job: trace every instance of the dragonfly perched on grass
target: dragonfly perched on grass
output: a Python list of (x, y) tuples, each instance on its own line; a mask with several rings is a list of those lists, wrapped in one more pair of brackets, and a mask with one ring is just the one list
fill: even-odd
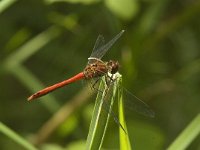
[[(67, 85), (74, 82), (84, 79), (88, 80), (91, 79), (95, 79), (95, 81), (93, 85), (92, 84), (92, 88), (100, 78), (105, 77), (107, 86), (109, 87), (109, 85), (115, 81), (114, 75), (118, 72), (119, 66), (119, 65), (118, 61), (111, 60), (107, 61), (100, 60), (102, 59), (102, 58), (115, 42), (121, 37), (124, 32), (124, 30), (122, 30), (122, 31), (115, 36), (115, 37), (105, 44), (104, 36), (100, 35), (99, 35), (96, 41), (92, 52), (89, 58), (88, 59), (88, 63), (84, 69), (84, 70), (72, 77), (68, 79), (45, 88), (28, 97), (28, 101), (30, 101), (36, 99), (49, 93), (57, 89)], [(138, 112), (143, 114), (147, 116), (153, 117), (154, 116), (154, 112), (150, 109), (148, 105), (128, 91), (124, 89), (125, 93), (125, 94), (129, 95), (128, 105)], [(113, 114), (112, 112), (113, 116), (116, 116)]]

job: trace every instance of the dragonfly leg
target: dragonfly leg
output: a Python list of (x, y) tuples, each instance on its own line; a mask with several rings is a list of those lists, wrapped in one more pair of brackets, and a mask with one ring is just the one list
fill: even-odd
[(96, 86), (100, 80), (100, 78), (97, 78), (94, 83), (91, 83), (90, 85), (91, 89), (95, 90), (95, 91), (103, 93), (103, 91), (99, 90)]
[(121, 123), (120, 122), (118, 118), (115, 113), (114, 113), (112, 109), (109, 109), (109, 106), (106, 100), (105, 101), (104, 99), (103, 104), (106, 110), (113, 118), (115, 122), (116, 123), (117, 123), (122, 130), (127, 134), (126, 130), (125, 129)]
[(113, 78), (113, 73), (110, 77), (108, 74), (105, 76), (106, 85), (109, 87), (111, 83), (112, 83), (116, 80), (114, 79)]

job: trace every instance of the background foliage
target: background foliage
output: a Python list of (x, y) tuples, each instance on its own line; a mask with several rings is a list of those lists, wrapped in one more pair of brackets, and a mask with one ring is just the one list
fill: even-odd
[[(128, 110), (126, 117), (132, 147), (137, 150), (146, 148), (154, 150), (166, 149), (186, 127), (199, 113), (200, 99), (200, 56), (200, 19), (200, 0), (179, 0), (175, 1), (167, 0), (103, 0), (29, 0), (0, 0), (0, 121), (23, 138), (44, 150), (57, 149), (73, 149), (84, 148), (94, 103), (94, 97), (90, 96), (81, 83), (76, 83), (68, 86), (38, 100), (29, 103), (25, 100), (29, 95), (46, 86), (67, 78), (81, 71), (86, 64), (98, 34), (103, 34), (107, 42), (123, 29), (127, 31), (111, 49), (104, 58), (104, 60), (114, 59), (119, 61), (121, 65), (120, 71), (123, 76), (123, 82), (124, 86), (151, 106), (156, 114), (155, 118), (147, 118), (136, 113)], [(111, 120), (103, 147), (109, 149), (118, 147), (117, 125)], [(0, 149), (25, 149), (21, 145), (4, 134), (0, 134)], [(188, 149), (200, 149), (199, 135), (189, 145)]]

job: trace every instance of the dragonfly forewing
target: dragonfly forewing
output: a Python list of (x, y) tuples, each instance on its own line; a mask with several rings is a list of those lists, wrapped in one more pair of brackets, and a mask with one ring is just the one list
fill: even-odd
[(91, 55), (90, 58), (94, 58), (101, 59), (111, 47), (121, 36), (124, 32), (126, 30), (122, 30), (119, 34), (116, 35), (113, 39), (108, 42), (109, 43), (104, 44), (104, 39), (102, 35), (99, 35), (97, 39)]

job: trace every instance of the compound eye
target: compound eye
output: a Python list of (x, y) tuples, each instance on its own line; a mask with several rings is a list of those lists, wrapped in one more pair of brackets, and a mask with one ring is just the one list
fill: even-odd
[(113, 67), (111, 71), (111, 74), (115, 74), (118, 70), (118, 67)]
[(114, 74), (118, 71), (119, 67), (119, 63), (117, 62), (112, 62), (111, 69), (111, 74)]

